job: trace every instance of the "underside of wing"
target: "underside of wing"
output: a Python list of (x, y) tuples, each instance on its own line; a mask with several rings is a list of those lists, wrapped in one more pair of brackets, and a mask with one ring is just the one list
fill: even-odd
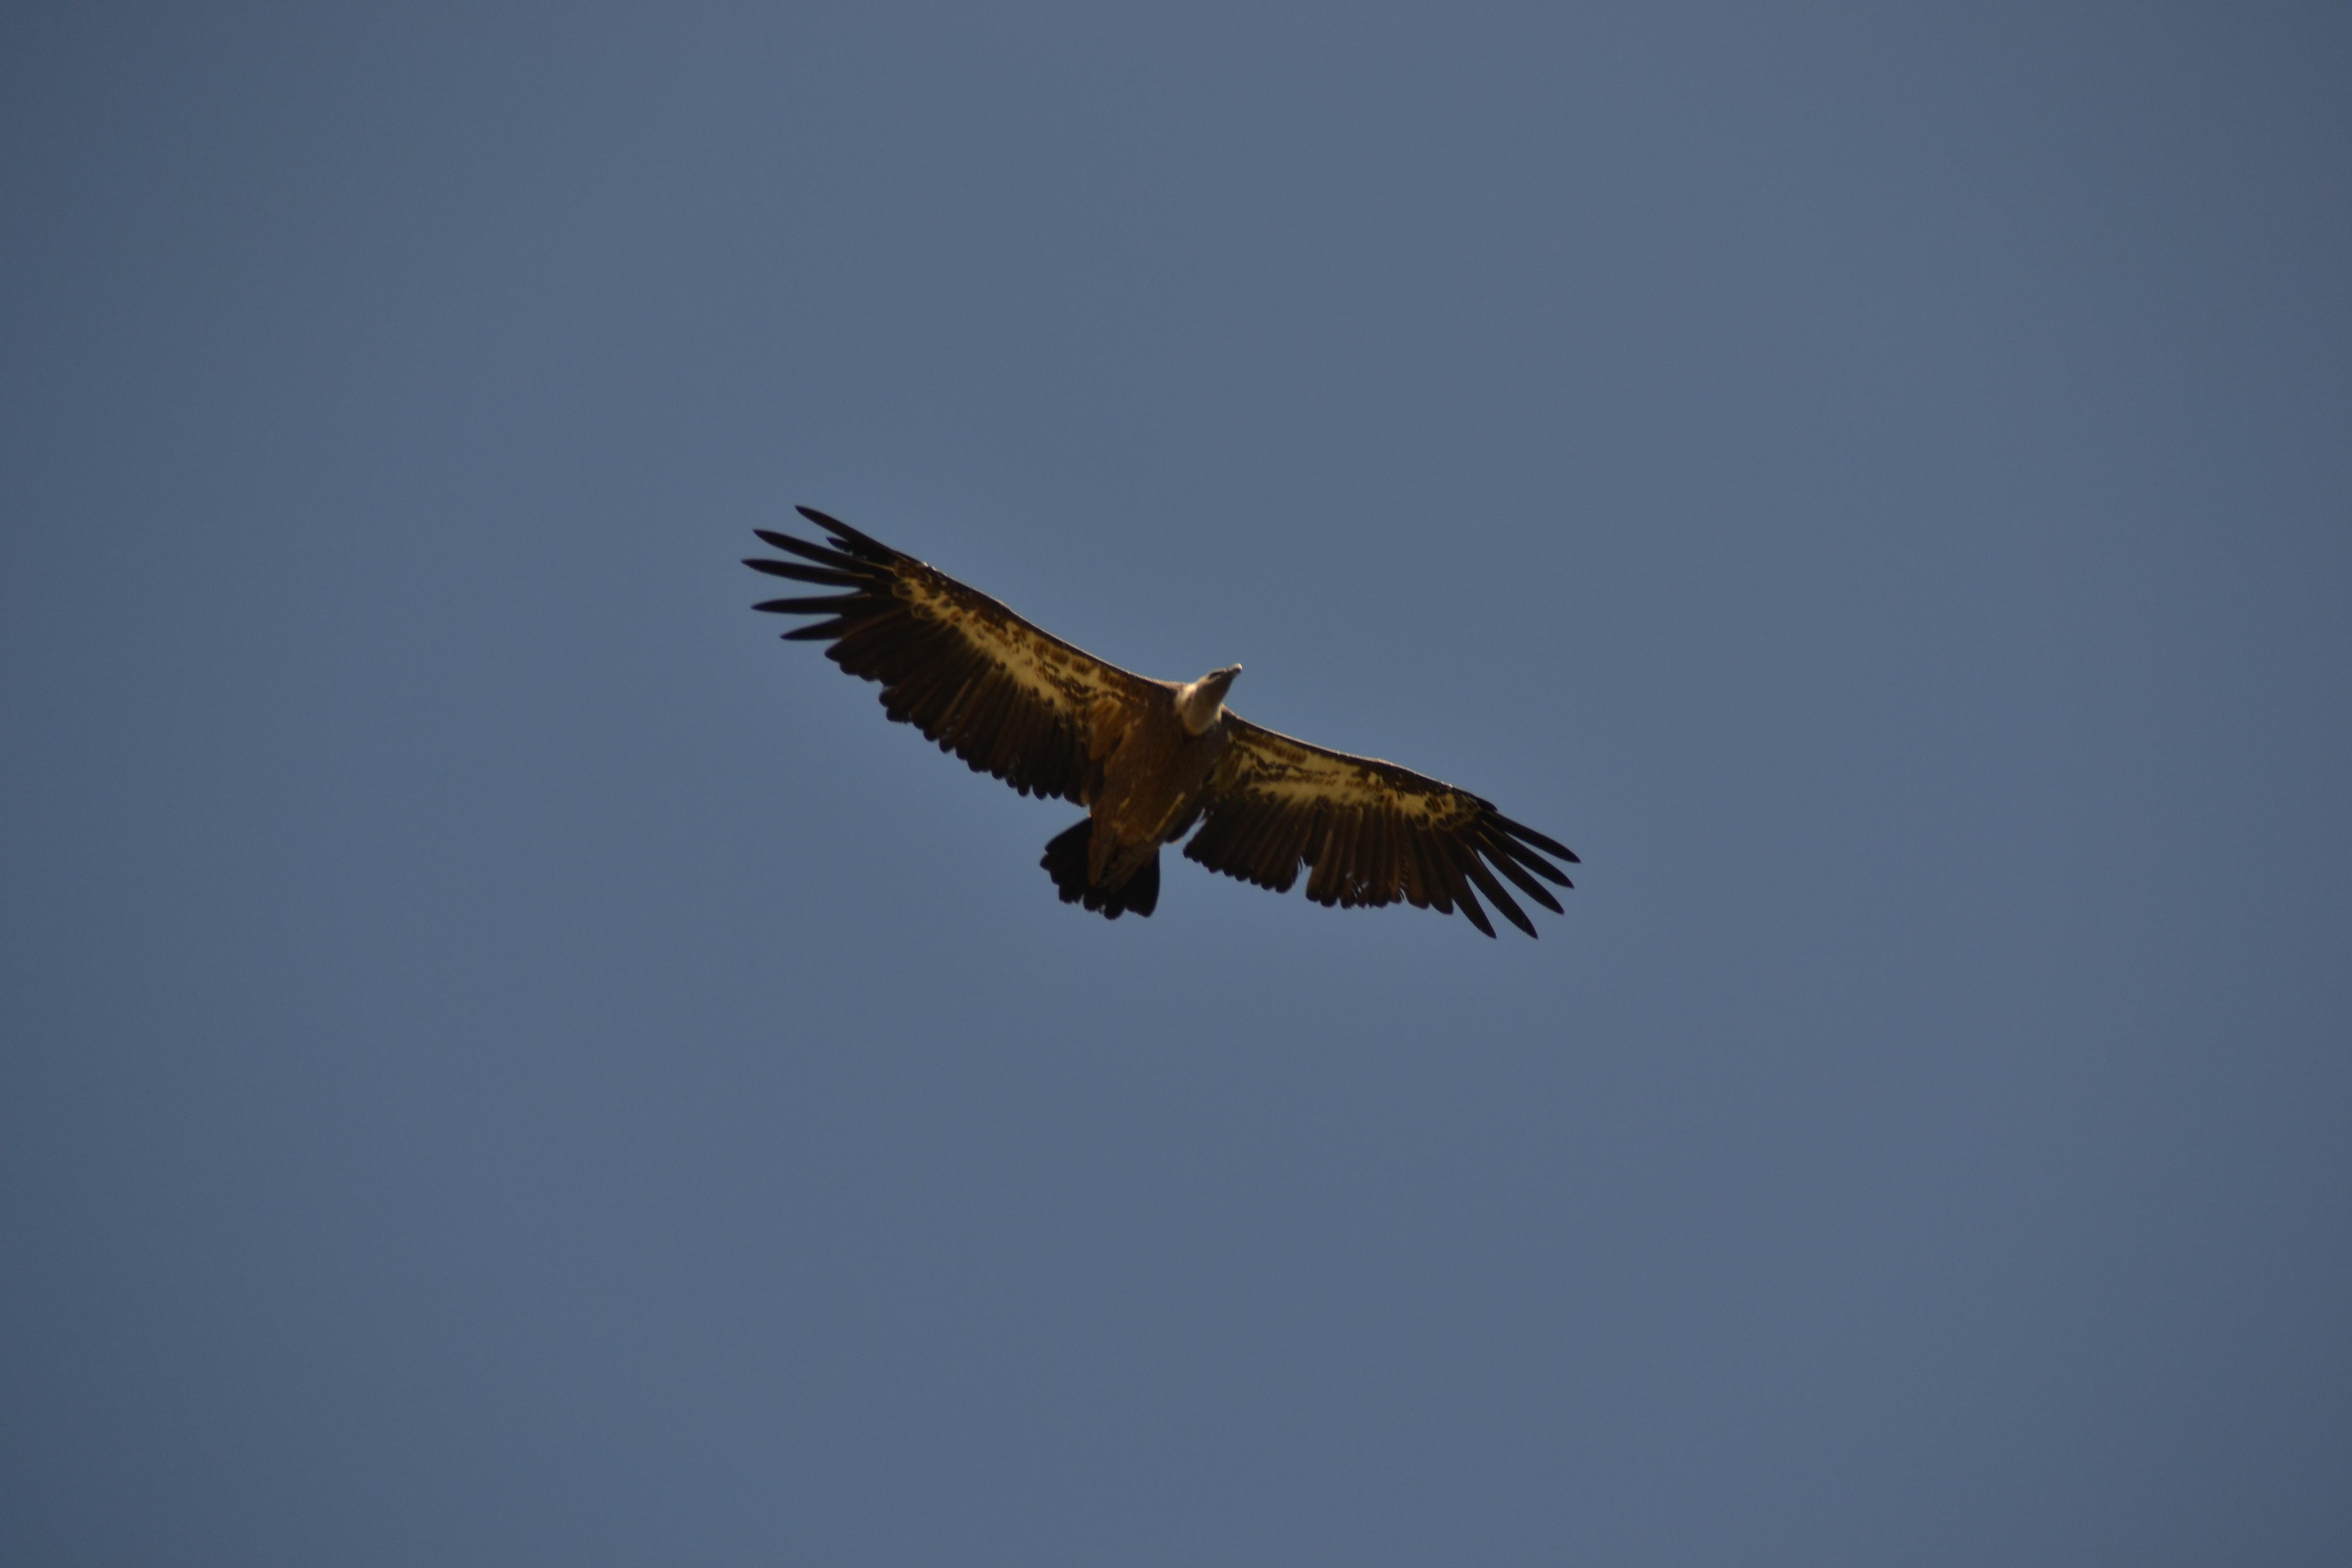
[(1164, 689), (1047, 635), (1000, 603), (819, 511), (802, 506), (801, 514), (831, 536), (824, 546), (770, 530), (755, 531), (765, 542), (794, 559), (748, 558), (744, 564), (769, 575), (836, 590), (824, 595), (766, 601), (758, 610), (822, 618), (782, 634), (787, 639), (826, 642), (828, 657), (849, 674), (881, 684), (881, 701), (890, 719), (910, 723), (946, 751), (1025, 793), (1088, 804), (1099, 784), (1097, 732), (1153, 697), (1164, 700)]
[(1564, 846), (1497, 813), (1484, 798), (1391, 763), (1315, 747), (1248, 722), (1227, 712), (1233, 735), (1204, 803), (1202, 822), (1182, 852), (1207, 868), (1280, 892), (1290, 889), (1302, 864), (1310, 868), (1306, 896), (1328, 907), (1380, 906), (1400, 900), (1449, 913), (1457, 907), (1479, 931), (1494, 936), (1480, 894), (1531, 937), (1536, 926), (1503, 886), (1504, 879), (1554, 913), (1563, 908), (1538, 878), (1564, 888), (1573, 884), (1546, 854), (1574, 863), (1578, 858)]

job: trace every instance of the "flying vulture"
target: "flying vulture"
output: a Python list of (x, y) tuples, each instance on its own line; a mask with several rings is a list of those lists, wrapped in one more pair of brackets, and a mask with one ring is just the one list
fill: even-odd
[(1572, 885), (1546, 855), (1576, 863), (1568, 847), (1500, 814), (1484, 798), (1389, 763), (1312, 746), (1253, 724), (1223, 706), (1238, 663), (1185, 683), (1151, 679), (1113, 666), (1042, 631), (998, 602), (812, 508), (798, 510), (831, 538), (825, 546), (765, 529), (754, 532), (793, 560), (753, 558), (744, 563), (762, 574), (840, 592), (763, 602), (757, 610), (823, 618), (782, 634), (787, 640), (820, 641), (845, 672), (880, 684), (885, 712), (1024, 794), (1060, 797), (1087, 807), (1089, 814), (1048, 843), (1043, 860), (1063, 900), (1108, 916), (1152, 914), (1159, 897), (1159, 849), (1199, 826), (1182, 853), (1211, 869), (1285, 892), (1307, 866), (1307, 897), (1328, 907), (1382, 906), (1398, 900), (1463, 915), (1488, 938), (1496, 935), (1479, 895), (1531, 937), (1537, 929), (1501, 882), (1557, 913), (1563, 908), (1542, 882)]

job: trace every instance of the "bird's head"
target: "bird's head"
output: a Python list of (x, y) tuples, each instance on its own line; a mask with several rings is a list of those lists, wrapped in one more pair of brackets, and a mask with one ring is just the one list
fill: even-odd
[(1175, 692), (1178, 711), (1187, 731), (1195, 735), (1202, 733), (1217, 721), (1226, 693), (1243, 668), (1241, 665), (1235, 664), (1209, 672), (1195, 681), (1178, 686)]

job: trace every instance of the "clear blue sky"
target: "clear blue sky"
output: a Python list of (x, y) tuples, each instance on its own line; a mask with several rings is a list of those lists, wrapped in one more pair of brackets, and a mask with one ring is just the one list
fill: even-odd
[[(0, 35), (0, 1560), (27, 1563), (317, 1564), (2342, 1564), (2352, 1550), (2352, 15), (2324, 5), (469, 5), (11, 7)], [(765, 616), (740, 557), (798, 500), (831, 509), (1112, 659), (1160, 677), (1245, 662), (1234, 705), (1261, 723), (1459, 781), (1584, 854), (1580, 887), (1538, 943), (1412, 910), (1331, 912), (1171, 863), (1158, 916), (1109, 924), (1057, 904), (1036, 856), (1075, 808), (1025, 800), (941, 757)]]

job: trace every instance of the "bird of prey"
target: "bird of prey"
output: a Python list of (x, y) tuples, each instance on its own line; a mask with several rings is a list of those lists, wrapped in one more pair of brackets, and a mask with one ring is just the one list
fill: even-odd
[(1149, 917), (1158, 903), (1160, 848), (1199, 826), (1182, 854), (1210, 869), (1284, 892), (1307, 866), (1307, 897), (1328, 908), (1408, 903), (1462, 914), (1486, 937), (1496, 935), (1479, 895), (1532, 938), (1537, 928), (1496, 877), (1550, 911), (1564, 912), (1544, 882), (1572, 885), (1546, 855), (1576, 863), (1568, 847), (1504, 816), (1480, 796), (1393, 764), (1313, 746), (1253, 724), (1223, 705), (1238, 663), (1183, 683), (1148, 679), (1109, 664), (1042, 631), (997, 601), (820, 511), (803, 506), (798, 511), (830, 537), (824, 545), (762, 528), (757, 537), (793, 559), (749, 558), (744, 564), (769, 575), (840, 591), (829, 595), (767, 600), (757, 610), (822, 617), (782, 637), (828, 644), (827, 656), (849, 674), (878, 683), (886, 713), (1024, 795), (1060, 797), (1087, 807), (1088, 815), (1048, 843), (1043, 860), (1062, 899), (1114, 920), (1128, 911)]

